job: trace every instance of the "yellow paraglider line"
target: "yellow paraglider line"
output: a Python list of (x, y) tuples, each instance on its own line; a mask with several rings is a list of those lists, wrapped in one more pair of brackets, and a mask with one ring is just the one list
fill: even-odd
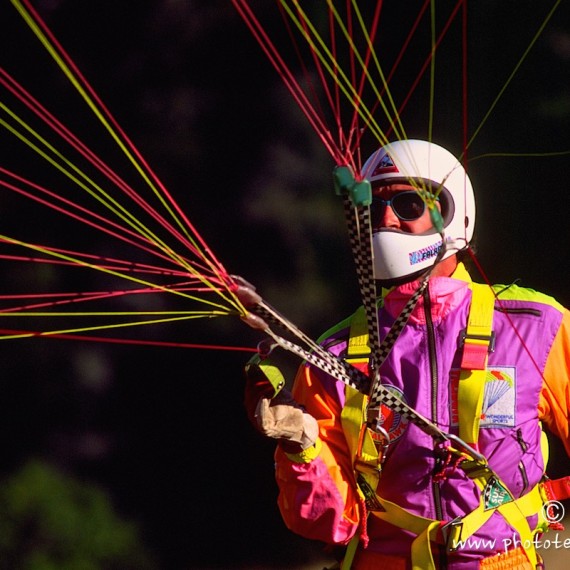
[[(502, 96), (511, 83), (537, 41), (542, 34), (545, 28), (559, 6), (562, 0), (556, 0), (554, 4), (539, 27), (536, 33), (525, 50), (517, 63), (487, 111), (469, 139), (464, 150), (464, 153), (471, 145), (481, 130), (488, 120)], [(558, 153), (545, 153), (540, 156), (553, 156)]]
[[(160, 201), (163, 206), (187, 238), (194, 246), (196, 250), (200, 252), (200, 247), (194, 238), (167, 202), (162, 194), (158, 189), (118, 135), (92, 98), (58, 52), (53, 44), (42, 30), (30, 13), (19, 0), (10, 0), (29, 27), (51, 56), (110, 135), (143, 179)], [(207, 256), (202, 253), (202, 260), (210, 267), (213, 272), (217, 274), (218, 267)], [(185, 267), (207, 286), (212, 287), (211, 283), (201, 274), (196, 272), (190, 267)], [(232, 304), (240, 305), (239, 301), (228, 290), (233, 299)], [(184, 260), (175, 255), (175, 259), (184, 266)], [(206, 243), (202, 245), (207, 248)]]
[[(10, 334), (4, 334), (0, 333), (0, 340), (9, 340), (25, 338), (31, 338), (40, 336), (58, 336), (90, 332), (100, 330), (104, 330), (119, 329), (143, 325), (168, 323), (193, 319), (198, 318), (209, 317), (226, 316), (228, 313), (220, 312), (211, 312), (206, 315), (198, 313), (194, 314), (187, 314), (183, 316), (146, 320), (138, 322), (108, 324), (96, 326), (69, 328), (50, 331), (34, 332), (22, 332)], [(54, 316), (51, 313), (44, 316)], [(72, 316), (78, 316), (76, 313)], [(5, 315), (0, 314), (0, 317)], [(111, 316), (113, 313), (109, 313)]]
[[(384, 133), (366, 106), (344, 71), (338, 67), (337, 63), (332, 53), (314, 26), (307, 18), (297, 0), (292, 0), (303, 20), (303, 21), (295, 14), (291, 7), (286, 4), (285, 0), (281, 0), (281, 4), (314, 53), (325, 68), (330, 76), (365, 123), (371, 126), (371, 130), (378, 140), (382, 142), (387, 140)], [(338, 13), (333, 7), (335, 17), (354, 53), (362, 69), (379, 100), (381, 106), (392, 127), (396, 130), (396, 124), (380, 95), (379, 91), (371, 77), (368, 69), (364, 66), (364, 62)], [(379, 65), (380, 76), (384, 81), (384, 87), (388, 93), (388, 87), (385, 82), (384, 76)], [(313, 37), (308, 32), (303, 23), (307, 25)], [(400, 120), (396, 116), (396, 121)]]
[[(220, 304), (180, 291), (146, 281), (133, 276), (133, 275), (123, 273), (78, 259), (68, 255), (45, 248), (41, 246), (28, 243), (6, 236), (0, 234), (0, 240), (16, 245), (20, 246), (60, 259), (71, 262), (75, 265), (92, 269), (142, 285), (157, 290), (175, 295), (211, 306), (221, 310), (224, 310), (226, 314), (230, 314), (226, 307)], [(245, 309), (243, 314), (246, 314)]]

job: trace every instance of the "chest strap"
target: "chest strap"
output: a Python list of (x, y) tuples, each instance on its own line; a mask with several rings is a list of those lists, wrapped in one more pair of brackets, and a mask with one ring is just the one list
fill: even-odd
[[(377, 496), (382, 509), (374, 512), (373, 515), (391, 524), (415, 534), (417, 538), (412, 542), (411, 557), (413, 570), (435, 570), (436, 566), (433, 557), (431, 543), (443, 545), (449, 551), (457, 550), (496, 512), (500, 513), (510, 526), (515, 529), (522, 544), (532, 545), (534, 537), (537, 533), (544, 532), (548, 524), (542, 515), (543, 498), (540, 483), (524, 496), (491, 508), (485, 508), (483, 498), (479, 507), (465, 516), (446, 523), (413, 514), (396, 504)], [(534, 569), (538, 562), (535, 548), (527, 548), (524, 552), (530, 564)], [(527, 518), (538, 513), (539, 523), (534, 529), (530, 528)], [(482, 491), (485, 483), (482, 479), (476, 482)]]

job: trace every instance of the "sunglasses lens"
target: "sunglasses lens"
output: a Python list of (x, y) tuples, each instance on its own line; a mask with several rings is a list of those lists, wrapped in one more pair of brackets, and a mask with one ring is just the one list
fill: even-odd
[(413, 221), (419, 219), (424, 213), (426, 208), (424, 200), (420, 197), (418, 193), (414, 191), (406, 191), (394, 195), (387, 201), (380, 198), (373, 199), (371, 210), (373, 225), (375, 228), (380, 227), (387, 204), (389, 204), (396, 216), (403, 221)]
[(391, 201), (393, 210), (400, 219), (407, 221), (412, 221), (421, 217), (425, 211), (425, 201), (415, 192), (403, 192), (393, 196)]

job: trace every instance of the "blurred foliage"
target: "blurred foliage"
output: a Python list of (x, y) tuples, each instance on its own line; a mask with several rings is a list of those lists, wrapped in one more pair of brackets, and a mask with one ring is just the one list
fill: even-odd
[(143, 545), (135, 525), (120, 518), (114, 510), (105, 493), (96, 487), (81, 482), (73, 477), (65, 476), (52, 467), (39, 461), (30, 461), (17, 472), (4, 480), (0, 486), (0, 570), (150, 570), (158, 568)]

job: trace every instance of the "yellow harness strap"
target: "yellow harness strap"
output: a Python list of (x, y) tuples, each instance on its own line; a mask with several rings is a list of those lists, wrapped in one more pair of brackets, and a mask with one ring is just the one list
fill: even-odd
[[(413, 514), (396, 504), (378, 497), (379, 502), (384, 510), (372, 513), (377, 517), (398, 527), (411, 532), (416, 535), (411, 552), (412, 566), (414, 570), (436, 570), (431, 549), (431, 542), (443, 544), (450, 550), (456, 549), (471, 536), (497, 511), (504, 517), (508, 524), (516, 530), (520, 537), (520, 543), (527, 546), (532, 544), (535, 533), (543, 531), (542, 524), (538, 526), (533, 532), (530, 528), (526, 518), (541, 512), (543, 503), (543, 499), (539, 483), (529, 493), (515, 500), (503, 504), (495, 508), (486, 508), (482, 497), (479, 507), (464, 517), (446, 524), (439, 521), (426, 518)], [(535, 567), (538, 563), (535, 548), (524, 548), (530, 563)], [(483, 491), (485, 486), (482, 480), (474, 480)]]
[(490, 344), (493, 338), (492, 331), (492, 326), (495, 296), (493, 289), (487, 285), (475, 283), (471, 283), (472, 297), (467, 326), (464, 336), (464, 344), (461, 368), (466, 370), (473, 369), (480, 370), (485, 368)]
[(492, 327), (495, 295), (492, 289), (488, 286), (475, 283), (471, 283), (472, 297), (466, 330), (463, 336), (463, 351), (457, 396), (458, 402), (459, 436), (462, 440), (473, 446), (477, 447), (485, 384), (487, 375), (486, 366), (491, 342), (493, 338)]
[(350, 332), (347, 349), (347, 361), (353, 364), (360, 362), (367, 362), (371, 351), (369, 344), (369, 338), (368, 325), (364, 306), (360, 306), (351, 318), (350, 327)]
[[(363, 491), (363, 485), (373, 493), (375, 491), (380, 473), (378, 469), (378, 452), (363, 419), (366, 415), (368, 397), (347, 385), (345, 389), (345, 404), (341, 413), (341, 423), (346, 434), (351, 456), (355, 458), (355, 468), (362, 478), (357, 487), (360, 496), (365, 503), (369, 499)], [(367, 364), (371, 350), (368, 344), (369, 337), (367, 320), (364, 308), (362, 305), (354, 314), (351, 319), (350, 332), (347, 349), (347, 362), (355, 366)], [(359, 542), (358, 532), (349, 543), (341, 566), (342, 570), (350, 570)]]

